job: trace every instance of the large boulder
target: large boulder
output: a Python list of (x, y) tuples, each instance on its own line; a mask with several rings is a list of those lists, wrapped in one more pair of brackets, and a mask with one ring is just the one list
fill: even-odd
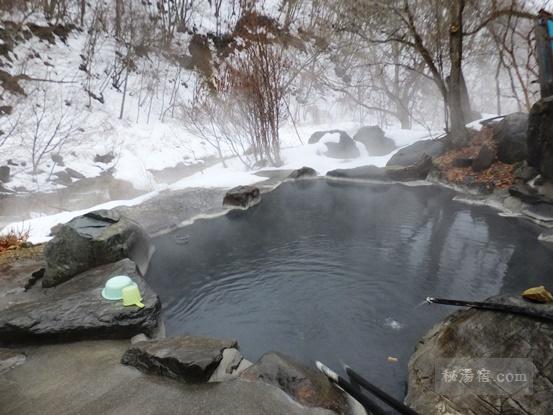
[(327, 177), (342, 178), (350, 179), (369, 180), (386, 181), (390, 181), (390, 179), (386, 173), (386, 169), (371, 165), (370, 165), (368, 166), (362, 166), (350, 169), (337, 169), (327, 172)]
[[(468, 309), (454, 313), (429, 331), (419, 342), (409, 362), (408, 394), (405, 401), (408, 405), (421, 414), (521, 414), (544, 415), (553, 413), (553, 383), (553, 367), (550, 363), (553, 358), (553, 323), (516, 314), (472, 309)], [(533, 373), (531, 394), (526, 394), (522, 387), (509, 395), (505, 393), (512, 384), (479, 381), (475, 368), (471, 368), (473, 377), (468, 385), (459, 385), (453, 393), (445, 393), (441, 387), (446, 386), (443, 368), (467, 368), (467, 362), (483, 359), (486, 366), (503, 362), (507, 370), (516, 371), (512, 358), (528, 358), (527, 363)], [(494, 297), (491, 301), (538, 310), (553, 319), (553, 305), (532, 303), (517, 297)], [(491, 370), (490, 376), (495, 376), (498, 372), (491, 371), (492, 367), (486, 367), (482, 365), (476, 369)], [(491, 362), (493, 358), (506, 359), (500, 362)], [(530, 377), (532, 373), (522, 372)]]
[(382, 156), (388, 154), (396, 148), (395, 142), (391, 139), (385, 136), (384, 130), (377, 126), (364, 126), (359, 129), (354, 136), (353, 139), (363, 144), (367, 150), (369, 155), (374, 156)]
[(433, 158), (442, 155), (446, 150), (446, 144), (444, 139), (433, 139), (429, 140), (422, 140), (401, 149), (392, 156), (386, 166), (412, 166), (418, 162), (426, 155)]
[(331, 158), (346, 159), (356, 158), (360, 156), (360, 152), (355, 142), (345, 131), (337, 130), (334, 130), (325, 132), (318, 142), (318, 153)]
[(145, 274), (153, 249), (148, 236), (137, 223), (113, 211), (99, 210), (80, 216), (61, 226), (52, 240), (47, 243), (44, 252), (46, 264), (45, 276), (41, 284), (45, 287), (51, 287), (62, 283), (82, 272), (101, 265), (118, 261), (124, 258), (132, 258), (137, 264), (141, 272)]
[(422, 180), (426, 179), (428, 173), (432, 170), (433, 166), (432, 158), (428, 155), (424, 154), (417, 162), (411, 165), (405, 166), (401, 166), (387, 165), (385, 169), (387, 176), (393, 180), (401, 181)]
[(282, 390), (296, 401), (305, 406), (323, 408), (342, 414), (350, 414), (355, 412), (353, 405), (344, 392), (329, 381), (322, 373), (317, 370), (306, 367), (286, 356), (275, 352), (271, 352), (263, 355), (256, 363), (241, 374), (240, 378), (246, 380), (266, 383)]
[(253, 186), (238, 186), (231, 189), (225, 194), (223, 201), (223, 206), (228, 207), (237, 207), (245, 209), (258, 204), (261, 200), (261, 196), (260, 191), (257, 187)]
[(549, 97), (539, 101), (533, 105), (529, 115), (528, 124), (527, 147), (528, 145), (528, 163), (539, 170), (545, 178), (553, 179), (553, 98)]
[[(236, 340), (226, 339), (217, 339), (205, 337), (180, 336), (165, 339), (136, 343), (127, 350), (122, 358), (122, 364), (133, 366), (144, 372), (164, 376), (188, 383), (201, 383), (208, 382), (223, 359), (224, 350), (237, 350), (238, 346)], [(241, 355), (236, 359), (230, 359), (238, 365), (242, 359)]]
[(519, 112), (510, 114), (494, 126), (494, 138), (497, 143), (497, 156), (499, 160), (507, 164), (511, 164), (525, 160), (528, 154), (527, 143), (528, 121), (528, 114)]
[[(70, 341), (88, 339), (130, 338), (139, 333), (153, 334), (158, 326), (161, 305), (158, 297), (149, 287), (136, 270), (136, 266), (131, 260), (125, 259), (116, 263), (101, 266), (82, 273), (56, 288), (43, 288), (36, 285), (27, 291), (11, 296), (11, 302), (0, 305), (0, 344)], [(107, 279), (117, 275), (128, 275), (139, 286), (143, 299), (144, 309), (133, 306), (124, 307), (121, 301), (112, 301), (102, 298), (101, 293)]]

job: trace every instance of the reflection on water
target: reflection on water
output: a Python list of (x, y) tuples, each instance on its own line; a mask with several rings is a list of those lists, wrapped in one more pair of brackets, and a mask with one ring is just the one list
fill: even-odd
[[(287, 183), (263, 197), (263, 203), (249, 210), (210, 220), (203, 220), (155, 240), (157, 247), (147, 278), (161, 297), (168, 333), (234, 337), (238, 340), (244, 355), (253, 361), (266, 351), (275, 350), (291, 355), (308, 364), (319, 359), (337, 370), (345, 362), (398, 397), (404, 396), (408, 359), (421, 335), (453, 309), (438, 305), (418, 306), (427, 296), (477, 300), (500, 293), (518, 293), (529, 286), (543, 284), (553, 270), (549, 252), (537, 242), (538, 228), (526, 221), (500, 217), (489, 208), (464, 205), (453, 200), (453, 192), (433, 186), (411, 188), (398, 185), (347, 185), (318, 180), (300, 183)], [(399, 357), (399, 363), (388, 363), (387, 356)]]

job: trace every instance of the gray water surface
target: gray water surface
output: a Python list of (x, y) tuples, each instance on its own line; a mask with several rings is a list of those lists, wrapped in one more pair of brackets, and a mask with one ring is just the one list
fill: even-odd
[[(473, 300), (481, 300), (500, 293), (517, 294), (529, 286), (547, 284), (553, 269), (552, 254), (537, 241), (538, 227), (524, 220), (500, 217), (490, 208), (465, 205), (452, 200), (456, 193), (435, 186), (409, 187), (398, 185), (353, 185), (321, 179), (285, 184), (263, 197), (262, 203), (244, 212), (236, 211), (216, 219), (202, 220), (154, 240), (157, 248), (146, 279), (162, 299), (164, 317), (169, 335), (188, 334), (237, 338), (244, 356), (254, 361), (265, 352), (275, 350), (292, 356), (308, 365), (319, 359), (337, 371), (345, 362), (399, 399), (406, 392), (407, 362), (419, 338), (436, 323), (457, 309), (439, 305), (419, 305), (428, 296)], [(388, 363), (388, 356), (398, 357), (399, 363)]]

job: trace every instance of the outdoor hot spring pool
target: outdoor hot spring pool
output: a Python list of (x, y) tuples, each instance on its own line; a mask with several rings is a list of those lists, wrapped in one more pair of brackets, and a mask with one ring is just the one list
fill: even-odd
[[(406, 389), (407, 363), (417, 341), (429, 328), (455, 309), (439, 305), (420, 305), (427, 296), (475, 300), (502, 293), (518, 293), (529, 286), (542, 285), (553, 272), (552, 254), (536, 240), (540, 228), (524, 220), (500, 217), (490, 208), (466, 205), (453, 200), (454, 192), (435, 186), (409, 187), (398, 185), (355, 185), (318, 179), (283, 184), (264, 197), (260, 204), (246, 211), (235, 211), (219, 218), (202, 220), (156, 239), (156, 251), (147, 276), (149, 282), (161, 298), (168, 335), (189, 334), (236, 338), (245, 357), (253, 361), (265, 352), (275, 350), (289, 355), (309, 365), (318, 359), (337, 370), (347, 363), (376, 384), (398, 397), (403, 397)], [(398, 357), (398, 363), (388, 363), (388, 356)]]

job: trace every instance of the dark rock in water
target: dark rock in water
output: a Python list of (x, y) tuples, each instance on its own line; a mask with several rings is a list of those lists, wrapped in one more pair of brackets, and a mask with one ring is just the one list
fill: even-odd
[(385, 136), (384, 130), (377, 126), (364, 126), (359, 129), (354, 136), (353, 139), (363, 144), (371, 156), (380, 156), (388, 154), (396, 148), (395, 142), (391, 139)]
[(75, 170), (70, 168), (66, 168), (65, 171), (71, 178), (80, 179), (84, 179), (85, 177), (83, 174)]
[(534, 167), (528, 165), (527, 160), (519, 163), (513, 171), (513, 175), (515, 179), (519, 179), (526, 182), (536, 177), (539, 173)]
[(497, 156), (499, 160), (505, 163), (510, 164), (525, 160), (528, 154), (527, 142), (528, 122), (529, 119), (528, 114), (519, 112), (508, 115), (494, 126), (494, 138), (497, 143)]
[(44, 254), (46, 262), (46, 270), (42, 285), (46, 287), (51, 287), (59, 284), (82, 272), (97, 266), (117, 261), (124, 258), (132, 258), (139, 266), (140, 271), (145, 274), (153, 249), (148, 236), (137, 223), (112, 211), (100, 210), (78, 217), (63, 225), (57, 230), (54, 238), (45, 245)]
[(227, 192), (224, 198), (223, 202), (223, 206), (230, 207), (235, 207), (248, 208), (257, 204), (261, 201), (261, 196), (260, 192), (258, 188), (254, 186), (237, 186)]
[(115, 159), (115, 155), (111, 152), (110, 152), (103, 155), (96, 154), (94, 158), (94, 162), (99, 163), (109, 164), (110, 163)]
[(4, 166), (0, 166), (0, 182), (4, 182), (5, 183), (9, 181), (10, 179), (10, 172), (11, 170), (9, 166), (5, 165)]
[(359, 179), (369, 180), (390, 181), (390, 178), (388, 177), (384, 168), (380, 168), (372, 165), (348, 169), (338, 169), (327, 172), (327, 176), (340, 178)]
[(0, 349), (0, 374), (9, 370), (15, 367), (24, 363), (26, 359), (26, 357), (24, 353), (17, 352), (9, 349)]
[(528, 147), (528, 163), (539, 170), (546, 179), (553, 179), (553, 99), (547, 98), (539, 101), (533, 105), (529, 115), (527, 143)]
[(391, 179), (399, 181), (424, 180), (433, 167), (432, 158), (428, 155), (425, 154), (419, 161), (412, 165), (408, 166), (386, 166), (386, 173)]
[[(55, 288), (43, 288), (36, 286), (27, 291), (12, 297), (12, 302), (0, 308), (0, 343), (7, 344), (46, 342), (73, 341), (87, 339), (113, 339), (130, 338), (139, 333), (152, 334), (158, 325), (159, 316), (161, 305), (158, 297), (149, 287), (136, 270), (136, 265), (131, 261), (126, 259), (115, 263), (101, 266), (85, 272)], [(112, 301), (102, 298), (101, 293), (107, 279), (117, 275), (128, 275), (139, 285), (145, 307), (141, 308), (134, 306), (124, 307), (121, 301)]]
[(454, 159), (452, 165), (457, 168), (464, 168), (471, 167), (473, 163), (474, 159), (470, 158), (456, 158), (458, 159)]
[(222, 359), (224, 349), (237, 348), (237, 341), (228, 339), (217, 339), (205, 337), (181, 336), (152, 341), (140, 342), (133, 345), (126, 351), (121, 360), (122, 364), (133, 366), (146, 373), (155, 374), (190, 383), (203, 383), (208, 381)]
[(486, 145), (482, 145), (479, 152), (477, 157), (474, 160), (472, 164), (472, 170), (476, 172), (480, 172), (487, 169), (492, 165), (495, 160), (495, 155), (493, 151)]
[(531, 204), (545, 203), (549, 203), (553, 202), (552, 200), (545, 196), (540, 194), (537, 190), (523, 183), (516, 183), (509, 188), (509, 193), (513, 196), (520, 199), (524, 202)]
[[(452, 314), (429, 331), (419, 342), (409, 362), (409, 376), (406, 403), (420, 414), (448, 413), (453, 414), (487, 414), (504, 413), (542, 415), (553, 413), (553, 401), (550, 397), (552, 392), (553, 367), (550, 363), (553, 359), (553, 330), (551, 324), (540, 320), (515, 314), (473, 309), (465, 309)], [(439, 359), (447, 359), (448, 368), (456, 367), (467, 368), (467, 357), (469, 362), (481, 358), (491, 364), (490, 358), (503, 358), (504, 370), (518, 370), (509, 359), (525, 357), (529, 360), (531, 374), (524, 371), (514, 373), (524, 373), (532, 380), (531, 393), (525, 393), (523, 389), (508, 395), (501, 389), (510, 386), (501, 382), (471, 383), (469, 387), (460, 384), (455, 389), (456, 393), (450, 393), (446, 396), (439, 393), (436, 375), (446, 368), (436, 364)], [(510, 297), (504, 296), (487, 300), (537, 310), (553, 318), (553, 304), (541, 304), (529, 302), (519, 297)], [(498, 372), (498, 368), (487, 367), (495, 376)], [(478, 368), (471, 368), (476, 382)], [(481, 395), (486, 395), (484, 399), (477, 394), (479, 390)]]
[(312, 168), (303, 166), (305, 167), (303, 167), (295, 170), (291, 172), (288, 178), (293, 179), (297, 179), (305, 177), (313, 177), (317, 176), (317, 172)]
[(446, 150), (445, 139), (438, 139), (434, 140), (423, 140), (401, 149), (391, 157), (386, 166), (410, 166), (420, 161), (425, 154), (433, 158), (442, 155)]
[[(323, 155), (333, 158), (346, 159), (356, 158), (359, 157), (360, 153), (355, 141), (344, 131), (338, 130), (326, 131), (318, 141), (324, 141), (320, 144), (325, 146), (325, 150), (322, 151)], [(339, 134), (338, 142), (329, 141), (323, 140), (327, 134)]]
[(278, 353), (271, 352), (263, 355), (256, 363), (241, 374), (240, 378), (250, 381), (260, 381), (281, 389), (295, 400), (304, 406), (324, 408), (342, 414), (352, 413), (352, 409), (344, 392), (331, 383), (321, 372), (301, 365), (288, 357)]
[(56, 153), (51, 155), (51, 160), (56, 164), (63, 167), (65, 165), (63, 157), (58, 153)]

